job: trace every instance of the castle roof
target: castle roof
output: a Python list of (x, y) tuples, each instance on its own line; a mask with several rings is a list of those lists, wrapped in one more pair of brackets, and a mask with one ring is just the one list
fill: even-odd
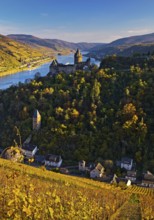
[(33, 118), (36, 118), (40, 116), (40, 114), (38, 110), (37, 109), (34, 111)]
[(81, 56), (81, 53), (79, 49), (78, 48), (75, 54), (75, 56)]
[(54, 59), (51, 64), (51, 66), (57, 66), (58, 65), (58, 61), (55, 59)]

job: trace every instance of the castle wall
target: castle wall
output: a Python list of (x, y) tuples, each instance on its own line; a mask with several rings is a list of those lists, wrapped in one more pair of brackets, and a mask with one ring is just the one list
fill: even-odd
[(64, 67), (60, 67), (60, 65), (58, 68), (59, 72), (60, 72), (69, 73), (67, 74), (72, 73), (76, 71), (76, 66), (74, 65), (65, 65)]
[(50, 74), (52, 75), (56, 74), (60, 72), (69, 73), (67, 74), (72, 73), (76, 71), (76, 66), (74, 65), (60, 65), (58, 66), (50, 66)]

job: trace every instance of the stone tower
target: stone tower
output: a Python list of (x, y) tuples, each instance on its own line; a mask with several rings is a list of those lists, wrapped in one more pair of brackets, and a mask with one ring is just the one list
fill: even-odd
[(41, 116), (38, 110), (37, 109), (34, 111), (33, 120), (33, 130), (39, 130), (41, 126)]
[(82, 55), (79, 49), (77, 49), (76, 53), (74, 55), (74, 64), (77, 64), (82, 62)]

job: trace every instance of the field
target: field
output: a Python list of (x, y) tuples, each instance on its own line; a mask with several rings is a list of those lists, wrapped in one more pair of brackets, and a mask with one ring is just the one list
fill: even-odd
[(85, 219), (89, 220), (94, 219), (100, 220), (105, 219), (154, 219), (154, 191), (151, 189), (140, 188), (136, 186), (123, 190), (119, 187), (112, 186), (108, 184), (103, 183), (88, 179), (69, 176), (48, 171), (43, 167), (37, 168), (0, 159), (0, 212), (1, 220), (5, 219), (14, 220), (28, 220), (35, 219), (46, 220), (50, 219), (59, 220), (64, 219), (69, 220), (76, 220)]

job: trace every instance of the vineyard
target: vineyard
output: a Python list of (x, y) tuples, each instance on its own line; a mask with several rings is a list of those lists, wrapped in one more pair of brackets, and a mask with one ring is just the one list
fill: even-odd
[[(118, 219), (154, 219), (154, 195), (153, 190), (142, 188), (136, 186), (123, 190), (119, 187), (112, 186), (107, 184), (84, 178), (74, 177), (56, 173), (45, 170), (44, 167), (36, 168), (0, 159), (0, 212), (1, 220), (7, 219), (12, 220), (46, 220), (50, 219), (59, 220), (80, 220), (85, 219), (89, 220)], [(133, 208), (135, 212), (131, 212)], [(126, 214), (128, 218), (125, 218)]]

